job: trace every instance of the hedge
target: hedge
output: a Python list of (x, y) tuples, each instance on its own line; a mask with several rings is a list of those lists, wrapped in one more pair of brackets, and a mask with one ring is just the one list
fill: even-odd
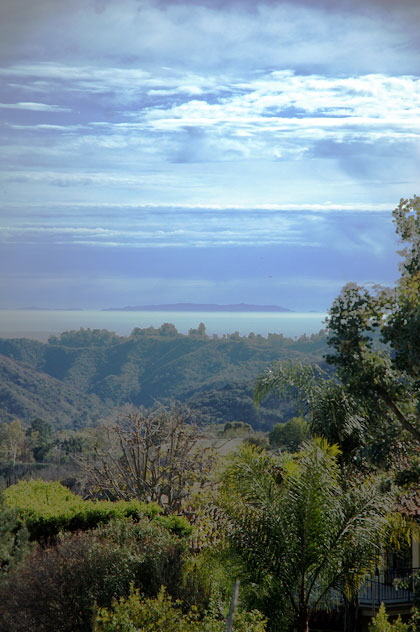
[(185, 518), (173, 515), (169, 516), (162, 515), (162, 510), (156, 503), (146, 503), (138, 500), (124, 501), (99, 501), (85, 500), (58, 482), (48, 482), (40, 480), (21, 481), (5, 490), (3, 496), (3, 506), (16, 510), (19, 523), (26, 526), (30, 535), (30, 539), (42, 542), (48, 542), (55, 539), (60, 532), (86, 530), (93, 529), (114, 519), (130, 518), (137, 521), (145, 517), (157, 522), (171, 532), (181, 537), (191, 535), (192, 527)]

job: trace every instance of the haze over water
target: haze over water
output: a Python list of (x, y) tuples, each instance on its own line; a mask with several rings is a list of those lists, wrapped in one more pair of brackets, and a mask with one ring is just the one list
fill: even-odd
[(243, 336), (247, 335), (251, 332), (265, 336), (269, 333), (280, 333), (287, 337), (296, 337), (306, 334), (318, 333), (324, 327), (325, 313), (271, 312), (224, 312), (134, 311), (64, 310), (0, 310), (0, 337), (30, 337), (45, 341), (49, 335), (72, 329), (86, 328), (111, 330), (120, 335), (129, 335), (135, 327), (144, 328), (151, 326), (157, 328), (164, 323), (173, 323), (180, 333), (188, 333), (189, 328), (196, 328), (202, 321), (206, 326), (206, 330), (209, 335), (215, 334), (220, 335), (236, 332)]

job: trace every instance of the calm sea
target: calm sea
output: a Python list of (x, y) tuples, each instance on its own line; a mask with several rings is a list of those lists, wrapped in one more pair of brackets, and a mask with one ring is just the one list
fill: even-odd
[(66, 330), (84, 328), (112, 330), (121, 335), (128, 335), (135, 327), (144, 328), (152, 326), (157, 328), (164, 323), (173, 323), (180, 333), (187, 333), (190, 328), (196, 328), (200, 322), (204, 322), (208, 334), (220, 334), (237, 332), (241, 335), (247, 335), (251, 332), (265, 336), (269, 333), (281, 333), (288, 337), (296, 337), (306, 334), (318, 333), (324, 326), (325, 313), (303, 313), (243, 312), (182, 312), (160, 311), (122, 311), (76, 310), (72, 311), (58, 310), (0, 310), (0, 337), (30, 337), (45, 341), (50, 334), (60, 333)]

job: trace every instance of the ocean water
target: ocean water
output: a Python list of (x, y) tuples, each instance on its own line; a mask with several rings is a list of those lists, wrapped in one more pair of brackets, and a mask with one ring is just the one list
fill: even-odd
[(87, 310), (0, 310), (0, 337), (28, 337), (46, 341), (49, 335), (80, 328), (105, 329), (113, 331), (120, 335), (129, 335), (135, 327), (144, 328), (151, 326), (158, 328), (164, 323), (173, 323), (180, 333), (188, 333), (189, 328), (196, 328), (202, 321), (206, 326), (206, 330), (209, 335), (216, 334), (220, 335), (238, 332), (242, 337), (252, 332), (265, 336), (269, 333), (278, 333), (291, 338), (317, 333), (324, 328), (325, 313), (265, 312), (194, 312), (160, 311), (111, 311)]

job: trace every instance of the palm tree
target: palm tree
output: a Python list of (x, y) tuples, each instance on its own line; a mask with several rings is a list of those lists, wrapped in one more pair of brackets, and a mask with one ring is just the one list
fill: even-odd
[(340, 480), (340, 471), (337, 460), (339, 448), (319, 438), (305, 443), (300, 452), (294, 455), (278, 456), (268, 454), (252, 446), (247, 446), (234, 456), (224, 476), (221, 494), (221, 502), (227, 521), (227, 535), (231, 549), (239, 561), (245, 581), (250, 586), (254, 601), (269, 619), (273, 630), (287, 619), (294, 622), (297, 632), (308, 632), (310, 616), (317, 610), (330, 605), (333, 599), (344, 592), (351, 599), (379, 552), (379, 544), (386, 525), (386, 516), (390, 499), (379, 491), (377, 481), (370, 479), (343, 486)]
[(284, 396), (293, 397), (298, 403), (302, 413), (308, 418), (311, 435), (324, 437), (331, 444), (337, 443), (342, 451), (342, 460), (351, 460), (356, 452), (365, 446), (369, 435), (368, 421), (362, 406), (336, 379), (330, 377), (317, 366), (288, 363), (272, 365), (257, 379), (254, 396), (257, 406), (268, 396), (274, 394), (280, 397)]

